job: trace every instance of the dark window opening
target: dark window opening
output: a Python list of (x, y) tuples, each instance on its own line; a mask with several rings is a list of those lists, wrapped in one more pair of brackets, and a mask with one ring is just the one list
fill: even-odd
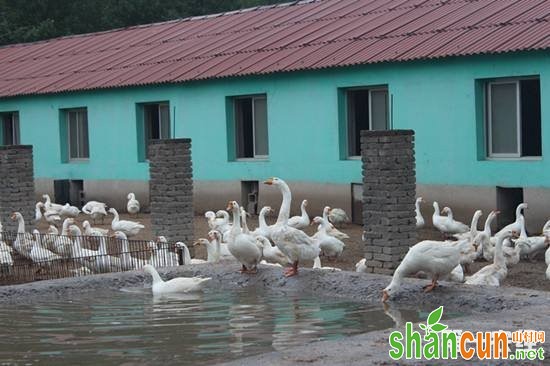
[(0, 114), (1, 131), (0, 140), (0, 145), (19, 145), (20, 143), (19, 112), (5, 112)]
[(520, 82), (521, 90), (521, 95), (520, 99), (521, 107), (521, 116), (522, 156), (542, 156), (541, 129), (541, 110), (540, 87), (540, 81), (537, 79), (531, 79), (529, 80), (523, 80)]
[(145, 151), (148, 152), (148, 145), (150, 140), (165, 139), (169, 139), (171, 135), (170, 126), (170, 122), (169, 103), (152, 103), (143, 105), (144, 119), (144, 139)]
[(253, 97), (237, 98), (234, 100), (235, 120), (236, 152), (237, 158), (252, 158), (265, 157), (269, 156), (268, 139), (267, 110), (266, 96), (255, 96)]
[(384, 130), (388, 129), (389, 112), (388, 93), (387, 89), (375, 88), (377, 89), (359, 89), (347, 90), (346, 94), (347, 106), (348, 156), (361, 156), (360, 131), (365, 130)]

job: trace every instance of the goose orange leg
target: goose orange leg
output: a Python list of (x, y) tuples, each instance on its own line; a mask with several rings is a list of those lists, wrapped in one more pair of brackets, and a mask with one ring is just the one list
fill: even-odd
[(438, 278), (439, 277), (435, 276), (432, 278), (432, 282), (431, 284), (424, 287), (424, 292), (431, 292), (437, 286), (437, 282)]
[(298, 274), (298, 261), (297, 261), (292, 264), (292, 267), (288, 268), (284, 271), (284, 275), (285, 277), (289, 277), (294, 276)]

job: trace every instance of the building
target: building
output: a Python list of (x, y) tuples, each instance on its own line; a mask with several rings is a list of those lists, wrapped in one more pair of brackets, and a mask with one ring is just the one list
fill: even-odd
[(550, 2), (527, 0), (322, 0), (297, 2), (77, 36), (0, 48), (0, 110), (3, 123), (1, 140), (4, 144), (21, 143), (34, 145), (37, 192), (49, 192), (102, 200), (123, 207), (126, 193), (134, 190), (144, 202), (148, 193), (148, 167), (146, 149), (148, 138), (192, 137), (197, 211), (223, 207), (228, 198), (241, 198), (251, 206), (280, 200), (276, 191), (260, 184), (265, 177), (280, 176), (292, 184), (296, 208), (302, 198), (309, 198), (314, 214), (327, 203), (350, 211), (362, 194), (358, 138), (361, 129), (413, 129), (416, 133), (417, 184), (419, 194), (455, 208), (455, 216), (467, 221), (475, 208), (490, 210), (497, 207), (507, 212), (520, 200), (529, 201), (528, 221), (535, 231), (546, 217), (550, 203), (550, 143), (550, 61)]

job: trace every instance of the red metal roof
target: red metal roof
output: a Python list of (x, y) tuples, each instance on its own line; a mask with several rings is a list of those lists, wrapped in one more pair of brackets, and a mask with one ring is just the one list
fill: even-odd
[(336, 67), (373, 63), (546, 49), (550, 47), (550, 1), (532, 0), (310, 0), (272, 6), (259, 7), (226, 13), (55, 39), (40, 42), (0, 47), (0, 97), (155, 84)]

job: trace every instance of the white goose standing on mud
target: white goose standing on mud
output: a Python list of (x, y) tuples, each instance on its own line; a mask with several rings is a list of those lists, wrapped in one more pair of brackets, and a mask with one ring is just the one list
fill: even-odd
[(425, 221), (420, 209), (420, 203), (424, 202), (423, 198), (422, 197), (418, 197), (416, 200), (415, 204), (416, 222), (416, 228), (421, 228), (425, 226)]
[(302, 231), (288, 226), (288, 221), (290, 213), (291, 197), (291, 192), (287, 184), (281, 179), (274, 177), (266, 180), (264, 184), (276, 186), (282, 194), (283, 198), (277, 221), (271, 232), (271, 236), (274, 242), (283, 253), (288, 256), (292, 263), (292, 267), (285, 270), (285, 276), (290, 277), (298, 274), (298, 266), (300, 261), (309, 260), (313, 260), (320, 255), (320, 249), (318, 243), (307, 235)]
[(127, 237), (136, 236), (139, 232), (139, 231), (145, 228), (145, 226), (137, 222), (126, 220), (120, 220), (118, 212), (113, 208), (109, 208), (109, 212), (114, 215), (111, 225), (112, 230), (116, 232), (117, 231), (123, 232)]
[(288, 225), (297, 229), (303, 229), (309, 226), (310, 224), (310, 219), (306, 209), (308, 202), (307, 200), (303, 200), (301, 204), (301, 215), (299, 216), (294, 216), (288, 219)]
[(134, 193), (129, 193), (127, 196), (128, 201), (127, 204), (127, 211), (129, 214), (137, 216), (140, 211), (140, 204), (138, 200), (136, 198)]

